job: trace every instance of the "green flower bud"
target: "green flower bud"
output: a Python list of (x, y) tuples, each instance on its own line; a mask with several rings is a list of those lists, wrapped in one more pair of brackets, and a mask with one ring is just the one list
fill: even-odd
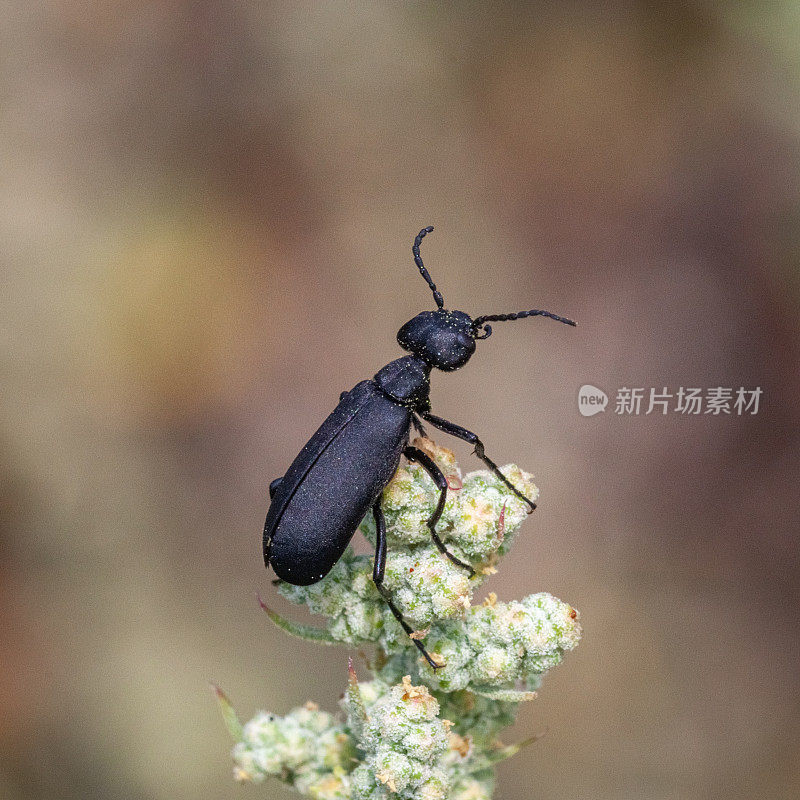
[[(363, 763), (353, 773), (353, 797), (359, 800), (397, 796), (398, 800), (446, 799), (449, 786), (449, 776), (444, 767), (444, 759), (449, 747), (448, 724), (439, 719), (439, 703), (424, 686), (414, 686), (407, 675), (400, 684), (387, 690), (367, 685), (361, 699), (366, 711), (367, 721), (358, 738), (358, 750), (364, 754)], [(356, 713), (349, 699), (346, 704), (350, 713)]]
[(395, 603), (411, 625), (418, 629), (428, 627), (436, 621), (462, 616), (470, 605), (472, 586), (467, 572), (449, 560), (431, 544), (409, 550), (401, 549), (388, 554), (384, 584), (390, 592)]
[(329, 714), (318, 710), (312, 703), (304, 707), (295, 709), (284, 717), (263, 713), (258, 714), (244, 726), (241, 740), (234, 746), (233, 755), (235, 765), (234, 773), (238, 780), (261, 782), (267, 776), (278, 777), (304, 791), (335, 770), (344, 770), (351, 756), (350, 741), (342, 725)]
[[(470, 473), (464, 478), (463, 486), (458, 496), (458, 503), (446, 508), (445, 513), (449, 540), (456, 544), (474, 562), (484, 561), (495, 553), (503, 554), (508, 551), (516, 533), (528, 514), (527, 507), (506, 485), (490, 472), (483, 470)], [(513, 465), (500, 468), (503, 475), (524, 494), (535, 502), (539, 495), (539, 489), (533, 484), (532, 476)]]

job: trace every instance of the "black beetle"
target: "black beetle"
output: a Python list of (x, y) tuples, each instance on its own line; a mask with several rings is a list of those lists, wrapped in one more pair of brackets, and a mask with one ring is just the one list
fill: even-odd
[[(401, 328), (396, 338), (401, 347), (412, 354), (386, 364), (372, 379), (359, 382), (351, 391), (342, 393), (337, 407), (305, 445), (284, 476), (271, 482), (269, 489), (271, 501), (264, 528), (263, 551), (266, 566), (271, 566), (280, 580), (296, 585), (310, 585), (324, 578), (340, 558), (366, 513), (372, 508), (377, 533), (373, 580), (407, 635), (413, 633), (382, 584), (386, 559), (386, 527), (380, 503), (381, 494), (395, 473), (402, 456), (423, 466), (439, 489), (438, 505), (427, 524), (436, 547), (451, 561), (472, 573), (472, 568), (449, 552), (435, 531), (446, 500), (447, 481), (430, 456), (408, 444), (411, 425), (424, 435), (420, 417), (436, 428), (472, 444), (476, 456), (533, 511), (536, 505), (518, 491), (485, 453), (478, 435), (431, 413), (429, 376), (433, 367), (448, 372), (464, 366), (475, 351), (476, 341), (491, 336), (490, 321), (506, 321), (541, 315), (574, 326), (573, 321), (542, 310), (471, 318), (466, 312), (444, 310), (444, 300), (422, 262), (419, 249), (422, 238), (434, 229), (431, 225), (418, 233), (411, 250), (416, 264), (433, 293), (437, 309), (418, 314)], [(439, 667), (416, 637), (411, 639), (434, 669)]]

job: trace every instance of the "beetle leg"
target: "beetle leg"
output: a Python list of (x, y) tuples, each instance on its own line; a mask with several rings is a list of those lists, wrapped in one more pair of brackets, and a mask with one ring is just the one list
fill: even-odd
[(412, 416), (412, 422), (417, 433), (423, 438), (427, 438), (427, 434), (425, 429), (418, 417), (414, 413)]
[(378, 499), (373, 506), (372, 512), (376, 527), (376, 548), (374, 560), (373, 577), (374, 583), (380, 588), (384, 579), (387, 550), (386, 528), (385, 519), (380, 503), (380, 499)]
[(434, 461), (425, 453), (417, 448), (408, 446), (403, 451), (406, 458), (411, 461), (417, 461), (433, 480), (440, 492), (436, 509), (426, 523), (430, 531), (434, 543), (441, 553), (458, 566), (469, 571), (471, 578), (475, 573), (471, 566), (457, 558), (449, 552), (436, 531), (436, 526), (441, 516), (445, 504), (447, 489), (447, 482), (444, 475)]
[(412, 636), (414, 630), (404, 619), (401, 613), (392, 601), (390, 593), (383, 585), (385, 571), (387, 548), (385, 519), (381, 507), (379, 498), (373, 506), (373, 515), (376, 526), (376, 548), (373, 572), (373, 580), (378, 590), (383, 597), (398, 622), (431, 667), (435, 670), (441, 668), (445, 664), (438, 663), (431, 657), (422, 643)]
[(530, 514), (536, 509), (536, 504), (519, 491), (500, 471), (498, 467), (484, 452), (484, 445), (476, 434), (456, 424), (427, 412), (421, 412), (421, 416), (432, 425), (442, 431), (473, 445), (475, 455), (486, 464), (495, 475), (522, 500), (528, 505)]

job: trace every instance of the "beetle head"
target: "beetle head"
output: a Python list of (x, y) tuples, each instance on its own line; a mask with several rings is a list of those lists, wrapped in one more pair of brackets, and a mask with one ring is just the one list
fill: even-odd
[(441, 308), (434, 311), (421, 312), (405, 324), (398, 333), (397, 340), (401, 347), (417, 356), (431, 366), (444, 371), (456, 370), (465, 365), (476, 349), (472, 318), (462, 311), (451, 311)]
[(444, 310), (444, 299), (424, 265), (420, 255), (420, 245), (423, 238), (433, 230), (432, 225), (422, 229), (415, 239), (412, 248), (415, 263), (432, 292), (438, 310), (422, 312), (405, 324), (398, 333), (397, 339), (402, 348), (421, 358), (428, 365), (444, 371), (456, 370), (465, 365), (476, 349), (476, 340), (488, 338), (493, 331), (489, 322), (510, 321), (536, 316), (543, 316), (572, 326), (576, 324), (571, 320), (544, 310), (533, 310), (503, 314), (484, 315), (472, 319), (466, 312)]

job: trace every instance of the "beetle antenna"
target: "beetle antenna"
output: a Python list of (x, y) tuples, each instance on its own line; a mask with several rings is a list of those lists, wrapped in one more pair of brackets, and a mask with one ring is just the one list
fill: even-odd
[(438, 290), (430, 275), (424, 265), (420, 255), (420, 245), (422, 240), (426, 235), (434, 230), (434, 226), (427, 226), (421, 230), (415, 238), (412, 248), (415, 263), (423, 277), (431, 289), (436, 303), (439, 309), (443, 308), (444, 304), (443, 296)]
[(475, 335), (475, 338), (480, 339), (488, 338), (492, 331), (491, 326), (486, 324), (491, 321), (512, 321), (533, 316), (544, 316), (572, 326), (576, 326), (575, 322), (569, 319), (544, 310), (531, 310), (515, 313), (480, 316), (474, 319), (472, 325), (474, 333), (483, 332), (482, 336)]

